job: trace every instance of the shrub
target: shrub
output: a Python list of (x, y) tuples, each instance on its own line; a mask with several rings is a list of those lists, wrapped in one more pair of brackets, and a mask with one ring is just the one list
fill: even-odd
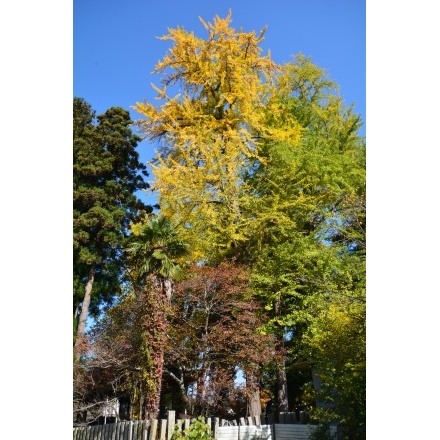
[(171, 440), (186, 440), (190, 439), (195, 440), (214, 440), (212, 436), (211, 429), (209, 425), (205, 422), (203, 417), (199, 416), (191, 422), (190, 426), (181, 432), (179, 424), (175, 424), (173, 435)]

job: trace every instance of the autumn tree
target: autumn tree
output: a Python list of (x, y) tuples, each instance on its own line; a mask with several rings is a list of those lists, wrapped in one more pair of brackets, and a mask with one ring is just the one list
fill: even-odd
[(73, 105), (73, 209), (74, 299), (74, 328), (77, 347), (84, 334), (87, 317), (91, 306), (96, 314), (99, 304), (106, 301), (108, 304), (120, 290), (120, 280), (123, 242), (127, 235), (130, 222), (152, 210), (135, 196), (136, 191), (147, 188), (148, 184), (143, 179), (147, 174), (145, 165), (139, 163), (139, 155), (136, 148), (140, 138), (131, 131), (132, 122), (127, 111), (119, 107), (113, 107), (97, 117), (90, 104), (81, 98), (74, 98)]
[(231, 13), (225, 18), (215, 17), (212, 24), (200, 19), (208, 34), (206, 41), (181, 28), (173, 29), (161, 39), (172, 42), (170, 52), (155, 66), (155, 72), (162, 75), (160, 88), (155, 86), (160, 104), (138, 103), (135, 109), (146, 118), (136, 122), (146, 138), (157, 143), (158, 147), (153, 168), (162, 211), (173, 220), (190, 246), (192, 261), (214, 266), (226, 256), (251, 267), (253, 296), (265, 309), (265, 332), (278, 340), (276, 353), (285, 353), (284, 359), (278, 359), (276, 396), (279, 410), (289, 410), (286, 360), (292, 369), (308, 364), (311, 370), (315, 361), (330, 368), (332, 357), (306, 355), (305, 347), (312, 347), (315, 336), (311, 329), (323, 329), (325, 300), (362, 292), (360, 285), (365, 269), (363, 258), (353, 256), (365, 243), (363, 235), (365, 224), (365, 142), (359, 134), (362, 121), (342, 100), (336, 84), (329, 79), (324, 71), (301, 54), (283, 66), (276, 65), (268, 55), (262, 57), (260, 46), (265, 33), (235, 31), (231, 26)]
[(126, 290), (117, 303), (106, 311), (90, 332), (90, 341), (94, 347), (88, 361), (89, 369), (103, 371), (108, 384), (112, 385), (115, 396), (128, 396), (130, 403), (130, 419), (135, 420), (159, 418), (160, 402), (163, 378), (164, 355), (168, 341), (169, 319), (174, 280), (179, 278), (181, 270), (177, 260), (188, 252), (185, 244), (181, 241), (172, 224), (167, 218), (151, 214), (139, 222), (132, 225), (132, 234), (127, 242)]
[[(233, 410), (238, 415), (261, 415), (261, 410), (258, 378), (261, 370), (273, 356), (273, 339), (255, 331), (262, 325), (259, 305), (252, 298), (249, 288), (249, 276), (247, 267), (231, 262), (224, 261), (217, 266), (195, 265), (187, 270), (187, 277), (176, 284), (168, 352), (165, 363), (168, 376), (178, 384), (181, 391), (181, 396), (188, 412), (199, 415), (215, 414), (224, 417), (230, 417), (229, 411)], [(242, 374), (245, 380), (244, 386), (235, 386), (235, 380), (238, 374)], [(236, 405), (243, 397), (247, 403), (247, 409)]]
[(144, 304), (145, 312), (139, 319), (139, 325), (132, 330), (139, 333), (140, 352), (143, 357), (143, 362), (139, 362), (139, 367), (142, 372), (142, 391), (139, 396), (141, 400), (139, 417), (153, 419), (159, 416), (166, 338), (169, 327), (168, 317), (172, 297), (174, 280), (179, 279), (183, 273), (178, 260), (188, 253), (187, 245), (182, 241), (173, 224), (168, 218), (152, 214), (141, 222), (132, 226), (133, 235), (127, 248), (129, 254), (130, 274), (131, 283), (137, 297), (137, 302)]
[(253, 159), (259, 155), (258, 146), (260, 138), (289, 140), (293, 143), (298, 142), (300, 130), (294, 122), (281, 128), (266, 123), (267, 103), (266, 90), (277, 67), (268, 54), (262, 57), (260, 45), (263, 40), (265, 29), (261, 33), (236, 31), (231, 26), (231, 12), (223, 19), (216, 16), (212, 24), (199, 18), (207, 33), (205, 41), (182, 28), (172, 29), (161, 39), (173, 42), (170, 51), (155, 67), (155, 73), (162, 74), (162, 87), (154, 87), (158, 94), (157, 99), (162, 103), (156, 106), (148, 102), (138, 103), (134, 108), (146, 118), (136, 122), (140, 130), (149, 140), (158, 141), (157, 155), (152, 165), (156, 179), (153, 187), (157, 190), (162, 213), (172, 218), (179, 226), (185, 240), (190, 244), (195, 262), (201, 259), (221, 260), (222, 256), (230, 254), (238, 243), (244, 239), (242, 231), (245, 224), (241, 211), (242, 198), (246, 197), (243, 178)]

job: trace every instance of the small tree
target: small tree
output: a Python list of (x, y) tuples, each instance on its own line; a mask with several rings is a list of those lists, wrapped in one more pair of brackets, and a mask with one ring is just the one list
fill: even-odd
[(171, 440), (213, 440), (212, 433), (210, 426), (205, 422), (203, 417), (199, 416), (191, 422), (190, 426), (186, 429), (182, 431), (182, 427), (177, 424), (175, 425), (173, 434)]

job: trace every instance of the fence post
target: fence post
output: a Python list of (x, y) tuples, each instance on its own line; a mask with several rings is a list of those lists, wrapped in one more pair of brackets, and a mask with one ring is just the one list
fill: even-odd
[(216, 439), (218, 434), (218, 428), (220, 424), (220, 419), (217, 417), (215, 417), (214, 420), (214, 427), (213, 429), (214, 439)]
[(160, 440), (166, 440), (167, 420), (168, 419), (161, 419), (160, 434)]
[(184, 421), (184, 428), (186, 431), (189, 427), (191, 422), (191, 419), (187, 418)]
[(129, 421), (127, 428), (128, 428), (128, 434), (126, 438), (128, 440), (132, 440), (133, 423), (132, 421)]
[(156, 419), (152, 419), (151, 422), (150, 431), (149, 440), (156, 440), (157, 436), (158, 424), (158, 420)]
[(141, 440), (148, 440), (148, 437), (149, 421), (145, 419), (142, 421)]
[(167, 440), (171, 440), (173, 433), (175, 422), (175, 411), (173, 410), (168, 410), (167, 415)]

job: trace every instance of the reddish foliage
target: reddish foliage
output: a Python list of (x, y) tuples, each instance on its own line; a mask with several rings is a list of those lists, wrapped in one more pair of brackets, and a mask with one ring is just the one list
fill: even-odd
[[(186, 280), (177, 283), (175, 287), (169, 344), (165, 365), (179, 369), (186, 386), (193, 385), (192, 399), (197, 413), (212, 411), (219, 415), (226, 415), (229, 407), (233, 407), (235, 402), (251, 396), (258, 390), (258, 379), (260, 368), (273, 357), (273, 340), (255, 331), (262, 324), (259, 317), (260, 307), (251, 297), (248, 287), (249, 276), (245, 267), (224, 262), (217, 267), (195, 266), (191, 268), (190, 275)], [(247, 381), (243, 389), (239, 389), (233, 382), (238, 370), (244, 372), (245, 376), (255, 378)]]

